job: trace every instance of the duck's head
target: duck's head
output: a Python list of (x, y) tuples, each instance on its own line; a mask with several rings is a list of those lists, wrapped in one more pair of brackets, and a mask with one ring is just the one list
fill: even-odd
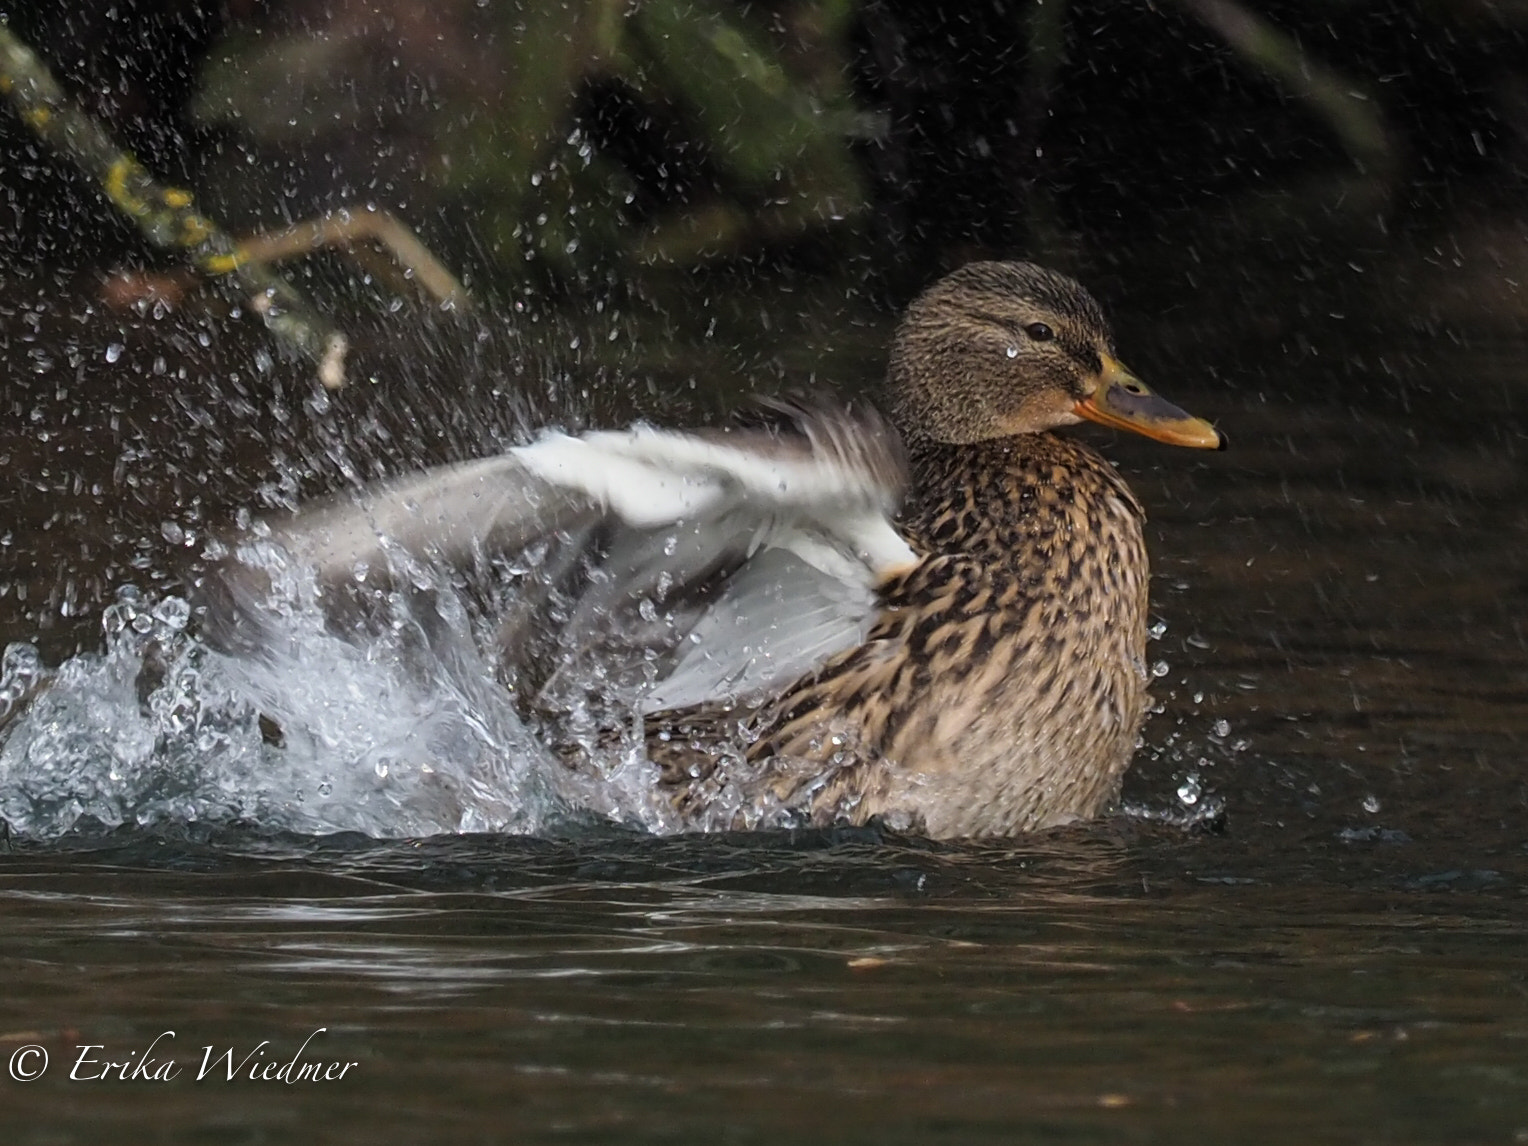
[(906, 437), (960, 444), (1043, 431), (1088, 419), (1177, 445), (1199, 448), (1224, 448), (1224, 438), (1210, 425), (1155, 395), (1118, 361), (1110, 329), (1096, 301), (1074, 280), (1030, 263), (977, 261), (941, 279), (913, 302), (900, 324), (893, 345), (889, 371), (894, 417)]

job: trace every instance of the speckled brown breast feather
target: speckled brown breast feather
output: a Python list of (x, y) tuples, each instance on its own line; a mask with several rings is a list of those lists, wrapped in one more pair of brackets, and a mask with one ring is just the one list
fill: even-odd
[[(1094, 815), (1113, 797), (1136, 743), (1147, 699), (1144, 665), (1147, 569), (1140, 504), (1106, 461), (1081, 442), (1046, 433), (955, 447), (922, 443), (912, 451), (912, 498), (902, 515), (902, 530), (921, 559), (915, 567), (883, 584), (884, 613), (865, 644), (842, 654), (754, 714), (688, 714), (653, 723), (649, 748), (684, 815), (709, 828), (716, 807), (796, 806), (811, 823), (864, 822), (873, 816), (942, 836), (1013, 833)], [(694, 750), (715, 735), (719, 718), (738, 730), (736, 753)]]

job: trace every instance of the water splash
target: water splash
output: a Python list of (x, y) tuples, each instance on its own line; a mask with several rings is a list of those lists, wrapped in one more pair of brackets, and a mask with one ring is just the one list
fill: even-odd
[(394, 594), (388, 624), (362, 639), (341, 639), (327, 629), (312, 582), (275, 547), (255, 545), (240, 555), (270, 575), (271, 590), (260, 621), (271, 629), (258, 653), (223, 651), (192, 633), (192, 608), (180, 597), (149, 598), (128, 586), (102, 615), (106, 651), (73, 656), (49, 676), (27, 644), (8, 648), (0, 675), (0, 815), (19, 836), (52, 839), (91, 819), (108, 826), (174, 821), (255, 823), (264, 828), (313, 834), (356, 831), (383, 838), (473, 831), (531, 833), (554, 831), (581, 810), (657, 830), (669, 828), (649, 773), (631, 760), (612, 760), (595, 776), (574, 774), (552, 757), (520, 719), (512, 699), (478, 651), (466, 611), (454, 595), (435, 585), (428, 612), (416, 600)]
[[(1137, 763), (1152, 767), (1166, 766), (1171, 769), (1170, 795), (1145, 802), (1133, 800), (1124, 802), (1120, 809), (1127, 817), (1189, 829), (1218, 823), (1226, 813), (1226, 801), (1214, 791), (1213, 778), (1219, 766), (1234, 766), (1251, 745), (1244, 738), (1232, 738), (1232, 723), (1223, 717), (1211, 719), (1208, 727), (1199, 732), (1200, 706), (1205, 700), (1203, 692), (1191, 694), (1192, 711), (1177, 716), (1174, 726), (1152, 737), (1150, 724), (1138, 747)], [(1159, 698), (1149, 710), (1153, 716), (1162, 716), (1169, 706)], [(1169, 691), (1169, 699), (1177, 701), (1177, 689)], [(1158, 678), (1167, 674), (1153, 671)]]

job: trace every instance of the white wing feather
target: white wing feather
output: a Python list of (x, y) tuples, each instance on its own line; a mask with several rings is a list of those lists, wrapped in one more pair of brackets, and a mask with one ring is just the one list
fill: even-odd
[[(864, 638), (875, 613), (875, 584), (916, 558), (891, 523), (904, 482), (900, 448), (892, 431), (873, 416), (802, 414), (797, 435), (755, 432), (684, 434), (645, 427), (573, 437), (554, 433), (494, 458), (438, 468), (301, 510), (272, 530), (275, 542), (331, 585), (375, 580), (398, 556), (457, 571), (490, 569), (495, 558), (527, 552), (548, 539), (560, 546), (559, 567), (594, 566), (556, 637), (559, 661), (550, 681), (583, 674), (585, 659), (629, 645), (630, 659), (646, 666), (628, 699), (647, 713), (762, 691), (788, 682)], [(664, 625), (622, 634), (610, 619), (672, 594), (675, 588), (696, 590)], [(499, 631), (503, 657), (513, 662), (532, 625), (550, 623), (534, 608), (509, 609)]]

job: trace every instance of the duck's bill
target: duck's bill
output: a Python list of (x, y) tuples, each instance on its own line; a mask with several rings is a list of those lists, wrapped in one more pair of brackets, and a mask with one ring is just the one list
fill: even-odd
[(1225, 449), (1226, 439), (1207, 421), (1193, 416), (1150, 391), (1142, 382), (1111, 360), (1107, 360), (1098, 386), (1093, 394), (1078, 401), (1072, 409), (1078, 416), (1118, 429), (1131, 431), (1168, 444), (1198, 449)]

